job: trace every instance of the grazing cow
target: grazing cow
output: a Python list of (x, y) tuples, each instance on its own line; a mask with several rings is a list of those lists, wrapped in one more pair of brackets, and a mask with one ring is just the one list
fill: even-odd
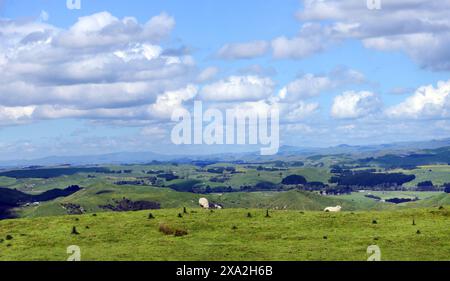
[(203, 208), (205, 209), (209, 209), (209, 201), (205, 198), (200, 198), (199, 201), (199, 205)]
[(340, 212), (342, 208), (342, 207), (338, 205), (339, 206), (333, 207), (328, 207), (323, 210), (326, 212)]

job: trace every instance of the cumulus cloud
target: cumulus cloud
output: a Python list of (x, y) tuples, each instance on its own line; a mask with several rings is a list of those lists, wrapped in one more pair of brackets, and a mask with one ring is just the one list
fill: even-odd
[(139, 24), (136, 18), (130, 17), (126, 17), (122, 19), (118, 19), (107, 12), (101, 12), (89, 16), (81, 17), (78, 20), (69, 30), (60, 32), (62, 33), (56, 38), (54, 44), (58, 46), (69, 48), (116, 47), (126, 45), (130, 42), (157, 42), (168, 35), (175, 25), (175, 20), (171, 17), (164, 13), (154, 17), (144, 24)]
[(231, 76), (227, 78), (204, 86), (200, 92), (200, 96), (203, 100), (210, 101), (255, 101), (264, 99), (270, 96), (274, 92), (275, 83), (269, 78), (249, 75), (247, 76)]
[(251, 42), (226, 44), (218, 51), (218, 57), (225, 59), (249, 59), (261, 56), (265, 54), (268, 50), (269, 44), (265, 41), (255, 41)]
[(291, 82), (285, 87), (280, 90), (279, 97), (282, 99), (286, 99), (293, 100), (301, 98), (307, 98), (317, 96), (323, 91), (332, 88), (332, 82), (330, 78), (325, 76), (316, 76), (312, 74), (307, 74)]
[(271, 45), (274, 57), (280, 59), (302, 59), (309, 56), (320, 52), (324, 50), (327, 46), (331, 37), (325, 33), (327, 31), (317, 24), (306, 23), (302, 27), (298, 35), (292, 38), (288, 38), (284, 36), (279, 37), (272, 40)]
[(388, 116), (396, 118), (413, 118), (417, 119), (422, 118), (444, 118), (450, 116), (450, 81), (439, 81), (436, 88), (432, 85), (424, 86), (416, 90), (414, 94), (401, 103), (391, 107), (386, 110)]
[(280, 103), (280, 106), (282, 110), (281, 113), (284, 120), (288, 122), (294, 122), (305, 119), (313, 114), (318, 111), (319, 107), (319, 103), (309, 103), (302, 101), (297, 101), (299, 102), (291, 103)]
[(374, 93), (365, 91), (357, 92), (349, 91), (335, 97), (331, 110), (332, 117), (339, 119), (352, 119), (357, 118), (364, 117), (370, 114), (374, 113), (379, 110), (381, 102), (378, 97)]
[[(169, 35), (175, 23), (173, 18), (164, 13), (153, 17), (143, 25), (131, 17), (119, 19), (106, 12), (102, 12), (81, 18), (73, 25), (67, 29), (62, 29), (40, 21), (30, 21), (0, 20), (0, 88), (1, 124), (13, 124), (36, 119), (75, 118), (105, 118), (122, 119), (149, 117), (146, 107), (158, 104), (156, 112), (161, 112), (164, 105), (170, 106), (171, 102), (164, 103), (164, 97), (171, 98), (167, 93), (188, 87), (197, 74), (194, 60), (189, 54), (166, 52), (158, 42)], [(155, 119), (163, 114), (154, 114)]]
[(166, 92), (162, 95), (158, 96), (156, 102), (149, 107), (148, 111), (150, 115), (163, 119), (170, 119), (173, 111), (183, 109), (183, 102), (193, 99), (197, 94), (198, 90), (196, 86), (192, 85), (188, 85), (186, 88), (175, 91)]
[(366, 1), (354, 0), (343, 1), (337, 0), (304, 0), (304, 7), (297, 15), (301, 21), (314, 22), (327, 22), (320, 25), (329, 36), (335, 40), (354, 38), (361, 40), (365, 47), (384, 51), (395, 50), (404, 51), (423, 67), (435, 70), (450, 70), (450, 51), (448, 47), (450, 40), (450, 20), (447, 13), (450, 8), (450, 1), (434, 0), (425, 1), (415, 0), (382, 1), (382, 10), (371, 10), (367, 8)]
[(208, 81), (212, 79), (216, 76), (219, 71), (220, 70), (216, 67), (208, 67), (201, 71), (197, 77), (197, 81), (200, 82), (204, 82)]
[(278, 96), (281, 100), (292, 101), (314, 97), (319, 95), (324, 91), (336, 89), (345, 85), (364, 83), (366, 80), (363, 74), (355, 70), (342, 68), (338, 68), (325, 75), (306, 74), (292, 81), (280, 90)]

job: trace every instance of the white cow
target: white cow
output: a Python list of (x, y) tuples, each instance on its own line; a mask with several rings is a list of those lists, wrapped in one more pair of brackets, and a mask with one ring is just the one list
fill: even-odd
[(338, 205), (339, 206), (333, 207), (328, 207), (324, 209), (324, 212), (340, 212), (342, 208), (342, 207)]
[(203, 208), (205, 209), (209, 209), (209, 201), (205, 198), (200, 198), (199, 201), (199, 205)]

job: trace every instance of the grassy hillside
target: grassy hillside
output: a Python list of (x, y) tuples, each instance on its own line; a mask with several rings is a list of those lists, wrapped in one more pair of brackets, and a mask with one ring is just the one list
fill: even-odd
[(70, 203), (79, 205), (89, 213), (106, 211), (100, 207), (110, 203), (115, 199), (123, 199), (153, 201), (161, 204), (161, 208), (171, 208), (196, 207), (200, 198), (205, 197), (214, 202), (222, 204), (226, 208), (248, 208), (306, 210), (322, 210), (326, 207), (340, 205), (346, 210), (359, 210), (384, 209), (390, 207), (388, 204), (376, 202), (370, 199), (360, 201), (356, 200), (352, 197), (332, 197), (322, 196), (315, 193), (302, 191), (293, 190), (284, 192), (244, 192), (202, 195), (184, 192), (179, 192), (166, 188), (143, 186), (119, 186), (111, 184), (95, 184), (70, 196), (63, 198), (59, 198), (50, 202), (43, 203), (39, 206), (32, 206), (20, 209), (16, 213), (21, 217), (35, 217), (59, 215), (63, 215), (67, 214), (61, 204), (65, 204)]
[[(81, 260), (367, 260), (366, 248), (372, 244), (380, 247), (383, 260), (450, 260), (450, 206), (443, 209), (410, 209), (399, 211), (325, 213), (321, 212), (271, 211), (271, 218), (265, 218), (265, 211), (260, 209), (228, 209), (211, 211), (196, 209), (188, 209), (188, 213), (179, 218), (180, 209), (171, 209), (152, 211), (156, 219), (148, 219), (149, 211), (122, 213), (103, 213), (96, 215), (68, 216), (0, 221), (0, 260), (57, 260), (62, 261), (67, 259), (66, 248), (71, 245), (78, 245), (81, 249)], [(161, 223), (168, 227), (187, 231), (187, 236), (177, 237), (163, 234), (159, 230)], [(74, 225), (80, 235), (70, 234)], [(248, 212), (252, 214), (251, 218), (247, 217)], [(416, 225), (412, 224), (413, 217)]]

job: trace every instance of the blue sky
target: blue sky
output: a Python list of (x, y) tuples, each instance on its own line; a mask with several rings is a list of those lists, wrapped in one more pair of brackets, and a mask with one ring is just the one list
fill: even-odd
[(173, 108), (190, 108), (194, 100), (204, 100), (210, 107), (271, 106), (274, 99), (281, 104), (281, 142), (288, 145), (307, 146), (328, 146), (340, 144), (367, 144), (444, 138), (449, 136), (450, 76), (450, 21), (447, 16), (450, 11), (450, 1), (427, 1), (413, 0), (383, 1), (381, 10), (369, 10), (363, 0), (336, 1), (332, 0), (236, 1), (181, 1), (117, 1), (81, 0), (81, 10), (68, 10), (65, 0), (6, 0), (0, 2), (0, 69), (2, 73), (0, 92), (0, 155), (3, 159), (34, 158), (52, 155), (77, 155), (129, 151), (154, 151), (164, 153), (187, 153), (233, 151), (243, 149), (239, 147), (178, 147), (171, 145), (169, 134), (173, 126), (168, 113)]

